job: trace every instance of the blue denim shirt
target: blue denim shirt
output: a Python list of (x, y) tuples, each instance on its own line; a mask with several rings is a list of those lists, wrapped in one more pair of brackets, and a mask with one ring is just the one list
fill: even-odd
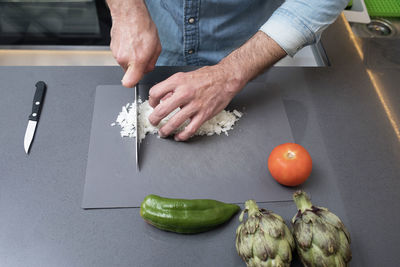
[(303, 47), (316, 42), (325, 28), (334, 21), (347, 4), (348, 0), (287, 0), (283, 2), (278, 0), (170, 0), (146, 0), (146, 4), (153, 19), (157, 26), (163, 50), (156, 65), (206, 65), (215, 64), (232, 51), (240, 46), (259, 30), (264, 32), (273, 39), (291, 56)]

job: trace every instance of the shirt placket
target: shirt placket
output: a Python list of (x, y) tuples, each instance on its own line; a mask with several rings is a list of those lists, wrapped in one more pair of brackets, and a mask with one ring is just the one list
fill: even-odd
[(184, 24), (183, 22), (184, 28), (184, 50), (183, 50), (185, 62), (189, 65), (198, 65), (199, 63), (198, 55), (199, 39), (199, 16), (200, 0), (185, 0), (184, 3)]

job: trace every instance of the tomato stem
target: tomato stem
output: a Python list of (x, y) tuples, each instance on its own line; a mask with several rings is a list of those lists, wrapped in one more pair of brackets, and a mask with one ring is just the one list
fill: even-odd
[(287, 155), (287, 158), (292, 159), (296, 157), (296, 155), (293, 151), (289, 150), (286, 155)]

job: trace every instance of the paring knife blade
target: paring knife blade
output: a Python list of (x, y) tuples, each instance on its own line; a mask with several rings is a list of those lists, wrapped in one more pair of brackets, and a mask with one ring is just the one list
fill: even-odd
[(138, 129), (139, 125), (138, 124), (138, 85), (135, 85), (134, 89), (135, 103), (135, 125), (136, 125), (135, 129), (136, 137), (135, 143), (136, 161), (136, 167), (137, 171), (140, 171), (139, 164), (139, 141), (139, 135)]
[(46, 91), (46, 84), (42, 81), (40, 81), (36, 83), (36, 89), (33, 101), (32, 111), (30, 115), (29, 114), (29, 119), (25, 134), (24, 141), (24, 147), (26, 154), (28, 154), (34, 137), (38, 121), (39, 121), (40, 116)]

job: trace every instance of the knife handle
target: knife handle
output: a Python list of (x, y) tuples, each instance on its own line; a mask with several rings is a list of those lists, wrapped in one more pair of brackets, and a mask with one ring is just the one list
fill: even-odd
[(36, 83), (36, 89), (33, 101), (32, 112), (29, 117), (29, 120), (36, 121), (38, 121), (40, 116), (43, 104), (44, 98), (46, 91), (46, 84), (42, 81), (40, 81)]

